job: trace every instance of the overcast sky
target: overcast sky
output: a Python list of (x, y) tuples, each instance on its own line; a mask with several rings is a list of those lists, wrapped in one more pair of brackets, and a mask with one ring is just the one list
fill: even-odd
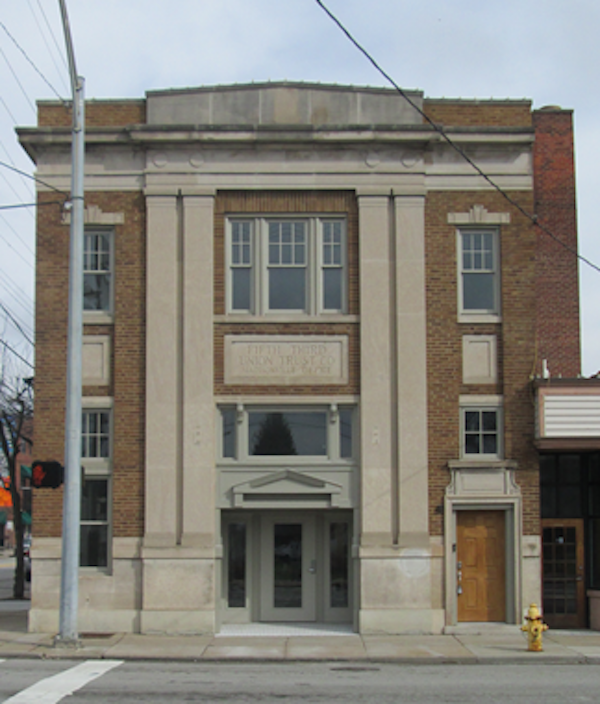
[[(591, 0), (325, 0), (329, 7), (402, 88), (422, 90), (427, 97), (530, 98), (535, 108), (550, 104), (574, 109), (580, 253), (600, 265), (598, 166), (600, 159), (600, 92), (598, 88), (600, 1)], [(316, 82), (385, 86), (384, 80), (312, 0), (67, 0), (79, 74), (86, 78), (86, 98), (143, 97), (146, 90), (165, 88), (286, 79)], [(0, 157), (1, 161), (31, 172), (32, 165), (15, 140), (14, 126), (35, 125), (35, 100), (70, 96), (58, 0), (0, 0)], [(0, 210), (0, 302), (8, 308), (29, 336), (33, 331), (34, 209)], [(600, 273), (580, 263), (583, 358), (583, 373), (588, 376), (600, 370)], [(33, 183), (0, 165), (0, 205), (34, 202)], [(5, 313), (0, 307), (0, 339), (8, 340), (17, 352), (33, 362), (32, 346), (12, 323), (5, 323)], [(32, 66), (7, 33), (12, 36), (43, 77)]]

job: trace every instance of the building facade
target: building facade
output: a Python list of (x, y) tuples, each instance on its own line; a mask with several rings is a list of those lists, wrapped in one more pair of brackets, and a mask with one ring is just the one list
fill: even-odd
[[(411, 98), (503, 191), (495, 190), (395, 90), (284, 83), (149, 92), (144, 100), (88, 102), (86, 136), (80, 629), (84, 631), (217, 632), (226, 624), (263, 621), (342, 623), (362, 633), (440, 632), (460, 621), (521, 622), (522, 608), (541, 597), (540, 481), (532, 381), (549, 364), (555, 375), (576, 376), (579, 371), (577, 259), (533, 226), (521, 207), (576, 247), (571, 113), (554, 107), (533, 112), (528, 101), (432, 100), (412, 91)], [(43, 460), (63, 458), (69, 217), (54, 189), (69, 192), (71, 115), (59, 103), (40, 103), (37, 127), (19, 129), (20, 140), (36, 164), (38, 174), (36, 452)], [(57, 630), (62, 491), (38, 490), (35, 494), (31, 630)]]

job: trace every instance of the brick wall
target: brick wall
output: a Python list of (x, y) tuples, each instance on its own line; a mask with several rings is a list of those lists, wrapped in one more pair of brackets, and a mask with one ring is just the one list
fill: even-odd
[[(265, 395), (288, 394), (309, 395), (358, 394), (360, 385), (359, 374), (359, 323), (333, 323), (317, 319), (304, 323), (215, 323), (215, 394), (260, 394)], [(347, 335), (349, 339), (349, 360), (350, 366), (349, 383), (344, 386), (253, 386), (247, 385), (226, 386), (223, 379), (224, 357), (223, 345), (225, 334), (250, 334)], [(254, 214), (342, 214), (347, 217), (348, 237), (348, 255), (349, 313), (357, 316), (359, 310), (358, 251), (358, 213), (355, 195), (351, 192), (286, 192), (248, 191), (244, 192), (219, 192), (215, 204), (215, 315), (225, 314), (225, 223), (227, 215)]]
[(445, 126), (468, 127), (531, 127), (532, 123), (531, 112), (531, 102), (526, 100), (518, 101), (492, 101), (439, 99), (424, 99), (423, 109), (426, 115), (434, 122)]
[[(536, 373), (541, 373), (543, 359), (547, 360), (551, 376), (576, 377), (580, 372), (580, 346), (578, 280), (578, 262), (576, 257), (538, 227), (537, 234), (537, 323), (538, 327)], [(577, 238), (572, 117), (571, 111), (556, 109), (543, 109), (533, 112), (535, 131), (534, 158), (534, 187), (535, 209), (539, 224), (544, 225), (572, 250), (577, 251)]]
[[(426, 245), (429, 438), (430, 528), (432, 535), (442, 535), (443, 517), (438, 507), (443, 505), (445, 489), (449, 481), (448, 460), (459, 458), (459, 395), (464, 394), (502, 394), (504, 398), (505, 419), (504, 432), (504, 457), (518, 461), (517, 480), (522, 489), (524, 501), (524, 533), (539, 533), (537, 461), (533, 443), (534, 408), (529, 380), (535, 357), (535, 232), (527, 220), (512, 208), (499, 194), (479, 192), (430, 192), (426, 201)], [(456, 227), (447, 223), (447, 213), (452, 212), (467, 212), (476, 204), (484, 205), (490, 212), (511, 212), (511, 224), (500, 227), (501, 247), (501, 274), (502, 320), (501, 324), (464, 324), (457, 321), (458, 286)], [(497, 335), (498, 347), (499, 379), (497, 384), (483, 385), (463, 385), (462, 380), (462, 335), (476, 333)], [(520, 192), (512, 195), (526, 208), (532, 207), (530, 194)]]
[[(124, 212), (125, 224), (115, 226), (115, 325), (84, 325), (84, 334), (107, 334), (111, 336), (111, 385), (107, 387), (83, 387), (84, 405), (86, 396), (114, 396), (113, 481), (113, 533), (115, 537), (143, 535), (144, 486), (145, 349), (145, 208), (143, 195), (139, 193), (86, 193), (86, 205), (97, 205), (105, 212)], [(66, 339), (67, 331), (69, 227), (61, 223), (61, 210), (58, 204), (38, 207), (36, 318), (36, 397), (35, 441), (37, 458), (64, 461), (64, 425), (66, 397)], [(35, 535), (57, 537), (62, 533), (62, 490), (41, 489), (34, 491), (33, 519)], [(40, 193), (39, 203), (55, 200), (53, 194)]]
[[(85, 116), (86, 128), (93, 127), (120, 127), (135, 124), (142, 124), (146, 122), (146, 100), (111, 100), (97, 102), (93, 101), (86, 101), (85, 108)], [(69, 106), (61, 103), (40, 101), (38, 105), (38, 127), (71, 127), (72, 121), (72, 112)]]

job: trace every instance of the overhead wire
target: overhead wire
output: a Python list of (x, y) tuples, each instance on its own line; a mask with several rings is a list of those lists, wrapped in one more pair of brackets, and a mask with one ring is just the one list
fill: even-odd
[(34, 365), (30, 362), (24, 357), (20, 354), (10, 345), (4, 340), (0, 339), (0, 343), (5, 347), (5, 349), (12, 353), (12, 354), (18, 358), (32, 369), (34, 369)]
[(0, 205), (0, 211), (5, 210), (9, 210), (25, 208), (41, 207), (51, 205), (64, 205), (64, 201), (45, 201), (37, 203), (35, 202), (30, 203), (8, 204)]
[[(16, 164), (10, 153), (3, 142), (0, 139), (0, 146), (4, 152), (6, 156), (12, 165), (16, 168)], [(34, 197), (34, 190), (32, 190), (28, 181), (26, 181), (23, 175), (19, 173), (20, 180), (24, 185), (30, 197)]]
[(3, 273), (0, 277), (0, 287), (4, 288), (15, 301), (22, 307), (29, 318), (33, 318), (34, 302), (31, 296), (19, 286), (10, 275), (0, 265), (0, 273)]
[[(33, 264), (24, 257), (10, 242), (4, 234), (0, 233), (0, 237), (19, 258), (28, 266), (33, 270), (34, 268)], [(10, 229), (11, 228), (16, 235), (16, 231), (9, 225)], [(6, 220), (4, 221), (8, 224)]]
[(31, 345), (35, 348), (35, 344), (32, 338), (26, 333), (22, 327), (19, 322), (7, 307), (0, 301), (0, 307), (5, 313), (11, 321), (16, 328)]
[(12, 318), (11, 322), (14, 327), (17, 328), (30, 344), (34, 345), (34, 333), (32, 325), (31, 325), (24, 321), (22, 317), (18, 315), (14, 309), (9, 309), (6, 304), (0, 302), (0, 306), (6, 310), (6, 314)]
[(0, 213), (0, 217), (11, 231), (12, 231), (15, 236), (32, 256), (35, 256), (35, 252), (31, 248), (29, 245), (17, 231), (10, 222), (6, 219), (4, 215)]
[[(31, 0), (27, 0), (31, 13), (41, 35), (57, 73), (61, 80), (64, 88), (68, 91), (69, 90), (64, 77), (64, 71), (58, 66), (53, 52), (46, 38), (46, 36), (31, 3)], [(55, 47), (59, 55), (63, 59), (64, 68), (68, 68), (64, 57), (61, 53), (60, 49), (52, 28), (48, 21), (47, 17), (39, 0), (37, 0), (37, 4), (46, 24), (47, 29), (54, 42)]]
[(8, 58), (0, 46), (0, 53), (4, 59), (17, 84), (19, 87), (25, 98), (30, 107), (35, 114), (36, 110), (34, 103), (31, 100), (13, 67)]
[(450, 138), (442, 126), (434, 122), (423, 110), (396, 82), (379, 64), (374, 58), (355, 38), (331, 10), (326, 6), (322, 0), (314, 0), (346, 36), (349, 40), (367, 59), (374, 67), (394, 88), (409, 105), (418, 112), (423, 119), (437, 132), (444, 141), (462, 157), (488, 184), (502, 196), (534, 225), (581, 261), (600, 273), (600, 267), (581, 254), (576, 249), (565, 242), (547, 227), (538, 221), (537, 215), (533, 214), (528, 211), (479, 167), (459, 145)]
[(64, 104), (65, 100), (58, 92), (32, 60), (10, 32), (4, 23), (0, 19), (0, 25), (7, 35), (24, 57), (26, 60), (52, 91)]
[(10, 165), (3, 161), (0, 161), (0, 166), (8, 169), (24, 176), (36, 182), (41, 184), (50, 189), (62, 195), (66, 196), (67, 200), (71, 195), (67, 192), (57, 188), (34, 175), (28, 173), (16, 167)]

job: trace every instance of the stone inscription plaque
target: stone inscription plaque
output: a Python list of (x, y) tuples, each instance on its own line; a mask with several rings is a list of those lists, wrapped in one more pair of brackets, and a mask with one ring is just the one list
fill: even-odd
[(300, 384), (313, 385), (344, 385), (348, 383), (348, 338), (344, 336), (261, 336), (230, 335), (225, 337), (225, 384), (282, 385), (296, 385)]

